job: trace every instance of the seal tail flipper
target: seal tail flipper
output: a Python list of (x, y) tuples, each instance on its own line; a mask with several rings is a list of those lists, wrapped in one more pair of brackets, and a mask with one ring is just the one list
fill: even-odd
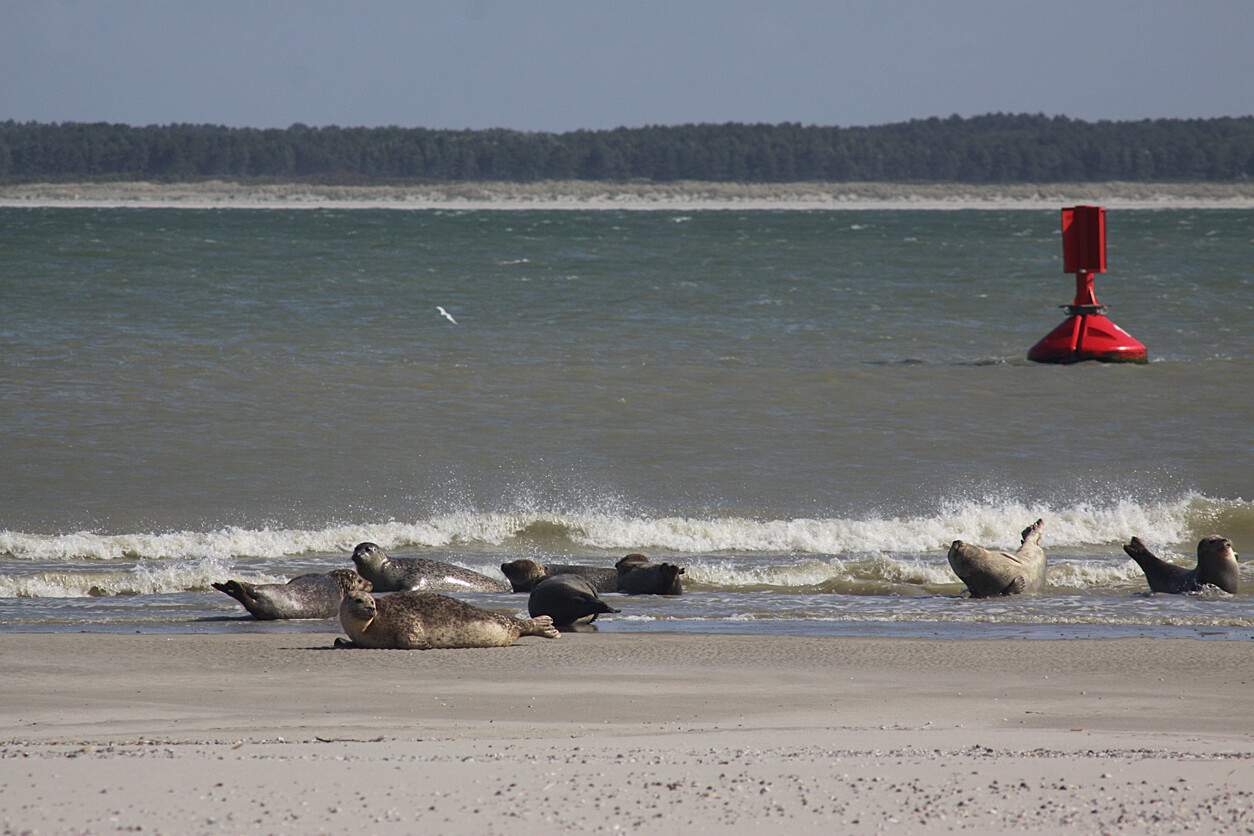
[(227, 594), (238, 601), (242, 604), (246, 605), (254, 599), (254, 595), (249, 585), (233, 580), (229, 580), (223, 583), (213, 583), (212, 587)]
[(561, 632), (554, 626), (552, 617), (545, 615), (541, 615), (531, 619), (522, 620), (524, 628), (521, 635), (529, 635), (538, 636), (546, 638), (558, 638)]
[(1123, 546), (1124, 552), (1144, 569), (1149, 565), (1155, 565), (1164, 562), (1151, 552), (1138, 537), (1132, 537), (1130, 543)]
[(1021, 543), (1026, 543), (1032, 538), (1039, 546), (1039, 543), (1043, 527), (1043, 519), (1038, 519), (1030, 526), (1024, 529), (1021, 533)]
[(581, 596), (580, 600), (590, 613), (619, 613), (622, 611), (612, 607), (597, 595), (590, 594)]
[(1125, 553), (1139, 565), (1152, 592), (1179, 593), (1193, 589), (1181, 577), (1188, 577), (1188, 573), (1181, 568), (1161, 559), (1148, 550), (1139, 538), (1133, 537), (1130, 543), (1123, 547)]
[(589, 596), (584, 602), (591, 613), (620, 613), (621, 610), (614, 608), (598, 597)]

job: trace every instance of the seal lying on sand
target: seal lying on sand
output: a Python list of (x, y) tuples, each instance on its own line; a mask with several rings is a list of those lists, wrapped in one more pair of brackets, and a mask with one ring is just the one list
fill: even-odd
[(1166, 562), (1150, 552), (1139, 538), (1133, 537), (1128, 545), (1123, 546), (1124, 551), (1140, 566), (1152, 591), (1175, 594), (1199, 591), (1208, 584), (1234, 595), (1238, 593), (1239, 580), (1238, 555), (1233, 551), (1231, 541), (1218, 535), (1209, 535), (1200, 541), (1197, 548), (1198, 562), (1197, 567), (1191, 570)]
[(511, 645), (521, 636), (532, 635), (556, 639), (560, 634), (548, 615), (526, 620), (488, 611), (439, 593), (406, 591), (376, 598), (367, 592), (352, 592), (345, 596), (340, 608), (340, 620), (351, 641), (336, 639), (334, 646), (385, 649), (410, 649), (500, 647)]
[(375, 593), (407, 590), (510, 592), (510, 587), (503, 582), (462, 567), (424, 558), (390, 558), (376, 543), (364, 542), (355, 547), (352, 557), (358, 572), (372, 583)]
[(514, 592), (528, 592), (534, 589), (536, 585), (546, 578), (563, 574), (577, 575), (582, 577), (599, 593), (618, 592), (618, 571), (614, 568), (604, 568), (588, 566), (543, 564), (524, 558), (501, 564), (501, 569), (510, 583)]
[(245, 581), (229, 580), (212, 586), (236, 599), (257, 620), (332, 618), (339, 614), (341, 601), (346, 593), (360, 590), (371, 591), (371, 583), (352, 570), (340, 569), (323, 574), (308, 574), (297, 576), (285, 584), (252, 584)]
[(1038, 519), (1034, 524), (1023, 530), (1021, 547), (1015, 553), (991, 551), (956, 539), (948, 551), (948, 561), (956, 575), (966, 584), (973, 598), (1040, 592), (1045, 588), (1046, 558), (1040, 544), (1043, 520)]
[(550, 616), (554, 625), (558, 627), (568, 627), (580, 624), (588, 624), (595, 620), (598, 614), (620, 612), (602, 600), (586, 578), (573, 574), (558, 574), (547, 577), (536, 584), (529, 597), (528, 604), (529, 613), (533, 618), (543, 615)]
[(645, 594), (678, 595), (682, 594), (682, 585), (680, 577), (686, 570), (672, 563), (654, 564), (643, 554), (634, 553), (626, 555), (615, 564), (618, 575), (618, 591), (630, 594)]

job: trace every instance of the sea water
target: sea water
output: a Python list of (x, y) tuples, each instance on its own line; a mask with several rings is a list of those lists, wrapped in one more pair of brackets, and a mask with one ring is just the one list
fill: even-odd
[[(1149, 365), (1035, 365), (1025, 351), (1062, 321), (1075, 281), (1063, 272), (1057, 210), (623, 211), (251, 210), (0, 208), (0, 630), (219, 632), (246, 630), (338, 631), (336, 621), (258, 623), (210, 583), (228, 578), (280, 583), (297, 574), (349, 567), (354, 544), (373, 540), (392, 555), (439, 558), (501, 578), (499, 563), (516, 558), (608, 566), (630, 551), (685, 567), (683, 597), (611, 596), (623, 613), (597, 621), (600, 630), (1038, 637), (1148, 635), (1253, 638), (1254, 567), (1242, 564), (1242, 595), (1153, 596), (1120, 545), (1138, 535), (1165, 559), (1191, 566), (1198, 539), (1216, 532), (1254, 553), (1254, 213), (1244, 210), (1113, 210), (1108, 213), (1109, 269), (1095, 286), (1112, 319), (1149, 347)], [(1044, 595), (970, 601), (944, 557), (952, 539), (1014, 550), (1022, 529), (1040, 516), (1050, 568)], [(521, 615), (526, 596), (475, 593), (473, 603)]]

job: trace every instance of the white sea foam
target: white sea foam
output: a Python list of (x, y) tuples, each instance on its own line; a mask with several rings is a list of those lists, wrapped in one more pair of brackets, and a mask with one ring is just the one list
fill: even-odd
[(227, 560), (237, 558), (276, 558), (307, 554), (349, 554), (357, 543), (373, 540), (387, 549), (512, 549), (520, 551), (639, 551), (677, 555), (747, 554), (867, 556), (942, 555), (955, 538), (994, 548), (1017, 549), (1021, 530), (1037, 518), (1046, 519), (1044, 542), (1047, 550), (1096, 548), (1107, 553), (1135, 535), (1155, 544), (1189, 544), (1217, 513), (1231, 514), (1230, 503), (1191, 496), (1151, 505), (1126, 500), (1105, 505), (1083, 502), (1062, 508), (997, 500), (962, 500), (944, 505), (930, 516), (757, 519), (745, 517), (651, 517), (614, 512), (459, 512), (436, 515), (415, 521), (333, 526), (315, 530), (229, 527), (219, 530), (106, 534), (83, 531), (56, 536), (7, 531), (0, 532), (0, 552), (19, 561)]
[(878, 555), (864, 558), (803, 559), (787, 563), (741, 563), (730, 559), (707, 558), (684, 562), (686, 582), (727, 590), (746, 589), (789, 589), (851, 592), (866, 584), (876, 584), (893, 586), (940, 587), (957, 583), (945, 559), (941, 557), (926, 560), (915, 557)]
[[(219, 559), (204, 559), (153, 564), (142, 563), (122, 571), (66, 572), (51, 572), (31, 574), (0, 575), (0, 598), (66, 598), (169, 594), (208, 588), (212, 582), (224, 580), (233, 575)], [(250, 574), (249, 581), (256, 583), (284, 583), (286, 578), (275, 576)]]

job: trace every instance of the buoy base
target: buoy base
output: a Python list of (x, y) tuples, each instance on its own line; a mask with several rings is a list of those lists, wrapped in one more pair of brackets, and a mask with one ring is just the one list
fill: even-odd
[(1088, 361), (1131, 363), (1148, 363), (1148, 353), (1146, 347), (1103, 315), (1093, 314), (1078, 314), (1070, 316), (1061, 324), (1038, 342), (1028, 351), (1027, 358), (1032, 361), (1044, 363), (1065, 364)]

